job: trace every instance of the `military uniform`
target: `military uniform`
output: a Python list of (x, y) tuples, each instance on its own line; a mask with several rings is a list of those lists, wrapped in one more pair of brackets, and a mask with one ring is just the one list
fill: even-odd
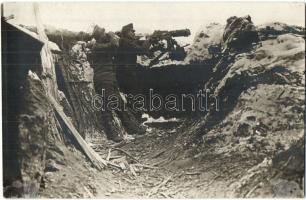
[[(105, 99), (107, 100), (110, 95), (115, 95), (120, 97), (116, 75), (115, 66), (113, 62), (113, 57), (118, 47), (118, 40), (115, 35), (110, 33), (106, 34), (102, 31), (104, 30), (96, 28), (93, 35), (96, 39), (95, 44), (92, 45), (92, 54), (91, 58), (92, 62), (92, 66), (94, 70), (94, 84), (96, 92), (101, 95), (104, 88), (105, 92)], [(118, 116), (115, 111), (107, 110), (107, 107), (105, 106), (106, 110), (101, 112), (101, 122), (105, 130), (107, 137), (112, 140), (119, 142), (123, 139), (123, 135), (127, 133), (126, 132), (120, 121)], [(100, 33), (100, 35), (97, 34)]]
[[(93, 35), (96, 39), (95, 43), (92, 46), (92, 64), (94, 71), (94, 84), (96, 92), (101, 95), (104, 88), (105, 92), (105, 100), (111, 95), (115, 95), (120, 99), (119, 86), (117, 80), (117, 73), (116, 66), (114, 63), (114, 56), (117, 55), (117, 51), (119, 47), (120, 42), (118, 37), (112, 33), (105, 34), (105, 30), (100, 28), (100, 29), (95, 27)], [(131, 134), (143, 133), (146, 131), (142, 128), (141, 128), (134, 115), (129, 111), (115, 111), (107, 110), (107, 107), (105, 106), (106, 110), (101, 112), (102, 119), (101, 120), (108, 138), (117, 142), (122, 140), (124, 135), (126, 135), (127, 131)]]
[[(141, 88), (139, 86), (140, 83), (136, 73), (137, 61), (137, 55), (144, 54), (148, 51), (140, 44), (136, 38), (134, 32), (133, 25), (132, 23), (127, 25), (122, 28), (121, 34), (119, 42), (119, 48), (115, 57), (115, 61), (117, 66), (117, 79), (121, 81), (121, 85), (120, 85), (123, 89), (127, 89), (135, 93), (139, 93), (143, 91), (137, 90), (137, 88)], [(140, 124), (135, 117), (133, 113), (129, 110), (124, 112), (118, 113), (121, 119), (124, 126), (129, 133), (137, 134), (141, 134), (145, 133), (145, 129)]]
[(147, 49), (142, 46), (136, 38), (134, 33), (133, 24), (128, 24), (122, 28), (121, 35), (119, 42), (119, 48), (115, 58), (116, 63), (118, 67), (117, 68), (117, 76), (119, 81), (120, 79), (120, 86), (127, 90), (134, 92), (132, 93), (138, 93), (142, 91), (137, 90), (137, 89), (139, 85), (138, 78), (136, 73), (137, 61), (137, 55), (145, 54), (147, 53)]

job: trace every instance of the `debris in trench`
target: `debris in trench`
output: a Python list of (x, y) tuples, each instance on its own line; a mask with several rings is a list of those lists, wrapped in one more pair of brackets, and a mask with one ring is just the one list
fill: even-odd
[(73, 125), (62, 110), (60, 105), (50, 96), (49, 99), (50, 102), (57, 113), (63, 121), (67, 127), (73, 135), (75, 139), (78, 143), (86, 155), (97, 169), (101, 170), (105, 165), (106, 167), (109, 162), (108, 162), (101, 158), (86, 142), (80, 135)]

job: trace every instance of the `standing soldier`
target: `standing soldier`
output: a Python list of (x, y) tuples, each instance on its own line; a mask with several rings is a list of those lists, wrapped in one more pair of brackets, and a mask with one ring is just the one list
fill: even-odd
[[(136, 73), (137, 61), (137, 55), (146, 54), (148, 51), (149, 47), (148, 43), (141, 43), (135, 35), (135, 31), (132, 23), (122, 27), (120, 35), (119, 46), (115, 59), (117, 67), (117, 80), (121, 83), (120, 85), (124, 90), (128, 90), (134, 92), (142, 92), (142, 90), (134, 90), (137, 88), (141, 88), (140, 85), (139, 78)], [(118, 114), (124, 126), (129, 133), (138, 134), (145, 134), (145, 127), (141, 126), (138, 120), (136, 119), (134, 114), (130, 110), (129, 110), (118, 113)]]
[[(102, 95), (102, 89), (104, 89), (105, 93), (104, 95), (106, 100), (111, 95), (115, 95), (120, 96), (117, 83), (115, 66), (113, 60), (114, 54), (119, 45), (119, 38), (115, 34), (110, 32), (106, 34), (104, 29), (99, 27), (100, 26), (95, 26), (92, 35), (93, 39), (88, 45), (91, 49), (92, 55), (91, 53), (92, 66), (94, 70), (94, 83), (95, 89), (98, 94)], [(101, 113), (102, 118), (101, 121), (105, 130), (107, 137), (112, 140), (118, 142), (122, 140), (125, 133), (126, 133), (115, 111), (110, 110), (106, 110)]]
[[(119, 87), (117, 80), (117, 70), (115, 69), (114, 58), (119, 47), (119, 38), (113, 32), (105, 33), (105, 30), (97, 26), (95, 26), (94, 30), (92, 35), (94, 39), (88, 44), (91, 48), (92, 54), (92, 64), (94, 71), (94, 82), (96, 93), (102, 95), (102, 89), (104, 89), (105, 93), (104, 95), (106, 100), (111, 95), (115, 95), (120, 98)], [(101, 111), (102, 121), (107, 137), (112, 140), (118, 142), (123, 140), (123, 136), (127, 134), (127, 132), (131, 134), (138, 134), (145, 133), (145, 129), (142, 127), (140, 125), (133, 114), (128, 110), (126, 111), (110, 110)]]

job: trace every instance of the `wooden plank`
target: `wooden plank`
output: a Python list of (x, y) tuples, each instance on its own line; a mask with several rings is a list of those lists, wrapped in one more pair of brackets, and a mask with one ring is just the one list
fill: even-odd
[(97, 169), (101, 170), (104, 166), (107, 166), (108, 162), (100, 157), (87, 143), (81, 136), (76, 129), (70, 120), (63, 111), (61, 105), (59, 105), (53, 97), (49, 96), (50, 103), (52, 104), (54, 108), (57, 113), (61, 118), (76, 140), (84, 152), (85, 154)]

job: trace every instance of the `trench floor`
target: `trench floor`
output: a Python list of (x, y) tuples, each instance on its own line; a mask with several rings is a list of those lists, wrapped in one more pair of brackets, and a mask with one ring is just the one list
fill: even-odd
[(120, 169), (116, 167), (107, 167), (101, 171), (95, 169), (87, 162), (71, 155), (71, 160), (69, 154), (76, 154), (78, 151), (73, 151), (66, 152), (67, 161), (67, 165), (63, 166), (56, 172), (49, 173), (47, 177), (45, 186), (40, 193), (40, 197), (59, 198), (144, 198), (189, 198), (232, 197), (232, 192), (231, 184), (241, 177), (252, 166), (252, 162), (244, 162), (242, 157), (225, 157), (213, 155), (208, 155), (205, 157), (198, 158), (197, 155), (192, 157), (185, 157), (179, 154), (181, 147), (172, 143), (177, 136), (175, 130), (161, 130), (155, 129), (151, 132), (124, 143), (115, 143), (106, 140), (101, 143), (101, 138), (92, 138), (90, 143), (93, 149), (100, 154), (101, 157), (119, 165)]

